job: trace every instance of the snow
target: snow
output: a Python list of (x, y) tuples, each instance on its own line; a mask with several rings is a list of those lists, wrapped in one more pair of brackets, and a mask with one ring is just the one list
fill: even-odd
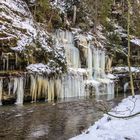
[(28, 65), (26, 68), (29, 73), (32, 73), (45, 74), (49, 75), (53, 73), (62, 73), (62, 67), (57, 66), (54, 64), (56, 64), (54, 60), (49, 60), (47, 64), (40, 63), (32, 64)]
[[(139, 140), (140, 138), (140, 115), (127, 119), (120, 119), (108, 116), (107, 114), (104, 114), (104, 117), (99, 120), (92, 126), (82, 134), (78, 136), (72, 138), (69, 140), (124, 140), (128, 139), (133, 140)], [(135, 113), (140, 112), (140, 95), (138, 95), (133, 98), (131, 96), (125, 99), (115, 108), (110, 112), (108, 113), (118, 116), (124, 116), (131, 115)]]
[(105, 84), (109, 83), (113, 83), (113, 80), (112, 80), (105, 78), (104, 79), (98, 78), (97, 80), (102, 83), (107, 83)]
[[(129, 68), (127, 67), (115, 67), (114, 66), (113, 71), (124, 72), (129, 72)], [(140, 72), (140, 71), (139, 67), (131, 67), (131, 72)]]
[[(42, 49), (43, 49), (48, 52), (51, 52), (52, 50), (48, 45), (47, 41), (49, 37), (47, 31), (44, 30), (39, 24), (35, 22), (31, 13), (27, 5), (24, 1), (21, 0), (20, 2), (17, 0), (8, 0), (6, 1), (2, 0), (0, 3), (1, 3), (0, 7), (2, 8), (1, 16), (4, 21), (3, 21), (1, 26), (0, 27), (0, 32), (4, 34), (8, 38), (2, 37), (0, 37), (0, 40), (7, 39), (10, 37), (16, 40), (17, 40), (16, 46), (10, 46), (11, 49), (15, 51), (21, 51), (26, 49), (34, 40), (38, 39), (38, 41), (41, 45)], [(9, 22), (6, 21), (11, 21)]]
[[(33, 43), (33, 38), (34, 40), (37, 35), (37, 31), (35, 28), (34, 21), (33, 23), (33, 18), (25, 2), (16, 0), (5, 0), (7, 1), (2, 0), (0, 3), (1, 3), (2, 12), (1, 13), (1, 17), (4, 21), (2, 23), (3, 25), (1, 29), (0, 30), (3, 33), (7, 36), (10, 37), (15, 37), (15, 40), (17, 40), (17, 46), (11, 46), (11, 49), (17, 51), (21, 51), (25, 49), (25, 46), (29, 46), (32, 41)], [(4, 39), (3, 37), (0, 39)], [(10, 22), (7, 22), (8, 21)]]
[[(52, 7), (56, 7), (56, 8), (60, 9), (61, 12), (64, 12), (66, 7), (66, 5), (65, 1), (59, 0), (53, 0), (55, 1), (51, 2)], [(69, 6), (68, 4), (67, 6)]]
[(85, 84), (86, 82), (86, 85), (99, 85), (101, 83), (96, 80), (86, 80)]
[(89, 33), (87, 35), (87, 39), (88, 41), (92, 41), (93, 39), (93, 35)]
[(82, 68), (68, 68), (68, 72), (71, 73), (75, 74), (79, 74), (84, 75), (82, 74), (88, 75), (88, 71), (86, 69)]
[(118, 78), (114, 75), (109, 73), (106, 75), (106, 78), (110, 79), (114, 79)]
[(100, 30), (97, 30), (97, 35), (100, 39), (105, 40), (106, 40), (106, 38)]
[(140, 46), (140, 39), (136, 38), (135, 38), (131, 40), (131, 43), (133, 43), (138, 46)]
[(73, 34), (76, 34), (81, 32), (83, 31), (79, 28), (71, 28)]
[(27, 70), (31, 72), (44, 73), (50, 74), (51, 72), (51, 71), (47, 65), (40, 63), (36, 64), (31, 64), (25, 68), (27, 69)]
[[(24, 10), (24, 9), (26, 5), (22, 0), (19, 4), (18, 2), (20, 1), (18, 0), (3, 0), (0, 2), (4, 5), (5, 5), (10, 8), (14, 10), (15, 11), (17, 11), (24, 14), (24, 15), (28, 16), (27, 12)], [(9, 3), (10, 3), (10, 4), (9, 5)]]

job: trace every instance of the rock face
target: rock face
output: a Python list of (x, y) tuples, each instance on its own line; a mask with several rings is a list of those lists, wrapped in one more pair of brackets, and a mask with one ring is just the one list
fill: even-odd
[(6, 42), (6, 45), (11, 49), (17, 51), (21, 51), (26, 49), (26, 47), (30, 46), (30, 45), (37, 36), (37, 31), (33, 22), (33, 18), (25, 2), (21, 1), (22, 2), (11, 0), (2, 0), (1, 3), (1, 11), (2, 9), (1, 16), (1, 43), (2, 47), (4, 44), (3, 40), (7, 41)]
[[(64, 49), (63, 45), (58, 43), (54, 35), (50, 35), (41, 25), (34, 20), (32, 15), (25, 1), (20, 0), (0, 0), (0, 12), (1, 10), (0, 19), (0, 66), (1, 64), (0, 71), (0, 101), (2, 104), (11, 103), (22, 104), (23, 100), (35, 101), (40, 98), (51, 100), (55, 98), (54, 91), (56, 92), (56, 87), (59, 87), (58, 79), (53, 77), (58, 77), (66, 71), (66, 62)], [(46, 93), (50, 92), (50, 94)]]
[(1, 62), (3, 66), (3, 70), (19, 69), (21, 67), (16, 67), (10, 68), (9, 63), (12, 63), (9, 59), (13, 59), (13, 64), (21, 65), (22, 69), (24, 69), (25, 70), (27, 65), (34, 63), (44, 63), (50, 71), (52, 70), (54, 74), (54, 72), (53, 67), (57, 67), (60, 71), (61, 74), (65, 69), (65, 58), (64, 51), (63, 47), (57, 44), (53, 44), (52, 37), (48, 34), (46, 30), (42, 28), (39, 24), (35, 22), (29, 9), (27, 5), (24, 1), (12, 0), (2, 0), (0, 3), (1, 12), (0, 21), (0, 40), (1, 52), (2, 56), (1, 61), (5, 59), (5, 62)]

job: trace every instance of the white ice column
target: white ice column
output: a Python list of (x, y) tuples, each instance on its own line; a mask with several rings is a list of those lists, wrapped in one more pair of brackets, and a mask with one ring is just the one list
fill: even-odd
[(0, 105), (2, 105), (2, 98), (3, 86), (3, 80), (1, 78), (0, 83)]
[(93, 61), (92, 56), (92, 51), (89, 43), (88, 48), (88, 58), (87, 62), (88, 64), (89, 78), (90, 80), (93, 79), (92, 75), (93, 71), (93, 67), (92, 62), (93, 64), (92, 59)]
[(17, 96), (16, 104), (21, 105), (23, 104), (24, 94), (23, 80), (23, 77), (19, 77), (21, 78), (18, 78), (18, 83), (16, 92)]

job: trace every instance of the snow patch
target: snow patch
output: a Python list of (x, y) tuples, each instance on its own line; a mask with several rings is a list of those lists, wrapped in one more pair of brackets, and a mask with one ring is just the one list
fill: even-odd
[(138, 46), (140, 46), (140, 39), (136, 38), (135, 38), (131, 40), (131, 43), (133, 43)]
[(26, 69), (30, 72), (44, 73), (50, 74), (51, 72), (51, 71), (47, 65), (40, 63), (36, 64), (32, 64), (26, 67)]
[[(114, 66), (113, 71), (124, 72), (129, 72), (129, 68), (127, 67), (115, 67)], [(140, 68), (138, 67), (131, 67), (131, 72), (140, 72)]]

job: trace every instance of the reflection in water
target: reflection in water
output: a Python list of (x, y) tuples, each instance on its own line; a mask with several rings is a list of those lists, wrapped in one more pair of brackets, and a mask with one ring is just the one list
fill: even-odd
[[(67, 139), (79, 134), (84, 129), (86, 129), (96, 121), (102, 116), (102, 112), (99, 112), (95, 106), (95, 100), (93, 99), (74, 99), (76, 100), (71, 99), (70, 101), (61, 101), (54, 103), (43, 103), (31, 104), (27, 104), (21, 107), (22, 106), (2, 106), (0, 109), (0, 140), (54, 140), (67, 140)], [(117, 100), (112, 100), (108, 102), (113, 106), (116, 105), (116, 101), (119, 101)], [(97, 97), (99, 98), (97, 99), (103, 99), (101, 98)]]

